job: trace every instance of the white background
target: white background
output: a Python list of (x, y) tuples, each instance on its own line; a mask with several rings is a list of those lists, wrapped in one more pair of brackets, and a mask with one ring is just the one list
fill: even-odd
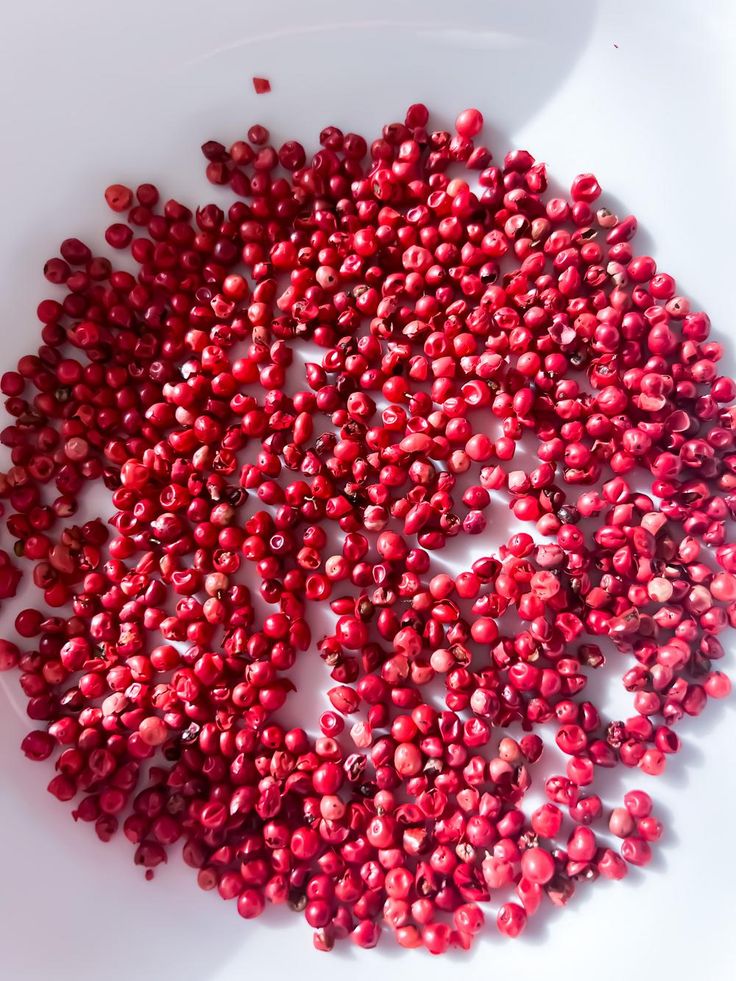
[[(268, 124), (277, 140), (295, 137), (313, 145), (320, 128), (329, 122), (371, 135), (415, 101), (426, 101), (446, 126), (460, 108), (478, 104), (487, 118), (487, 137), (498, 158), (511, 146), (529, 147), (564, 184), (580, 171), (594, 170), (613, 209), (637, 214), (645, 232), (638, 240), (712, 317), (717, 336), (733, 346), (735, 193), (734, 63), (736, 27), (733, 0), (537, 0), (454, 2), (218, 0), (5, 0), (0, 28), (0, 177), (0, 321), (3, 368), (38, 344), (34, 309), (45, 288), (40, 267), (64, 236), (77, 235), (102, 249), (103, 189), (109, 182), (159, 181), (165, 193), (192, 202), (208, 194), (198, 147), (207, 137), (233, 141), (255, 120)], [(17, 748), (27, 726), (14, 678), (4, 678), (0, 702), (0, 972), (3, 979), (232, 981), (243, 978), (395, 978), (410, 970), (430, 981), (461, 970), (464, 979), (630, 979), (732, 979), (736, 952), (736, 848), (733, 841), (736, 771), (733, 704), (714, 704), (702, 718), (682, 725), (685, 749), (665, 778), (639, 781), (655, 794), (669, 830), (652, 869), (622, 882), (581, 889), (567, 910), (539, 918), (522, 941), (504, 941), (491, 933), (471, 954), (436, 960), (420, 952), (400, 952), (388, 942), (367, 953), (345, 945), (331, 955), (317, 954), (302, 918), (276, 910), (248, 924), (220, 900), (197, 890), (191, 871), (174, 861), (146, 885), (126, 842), (103, 846), (44, 791), (51, 771), (25, 761)], [(271, 77), (273, 94), (256, 98), (250, 80), (253, 74)]]

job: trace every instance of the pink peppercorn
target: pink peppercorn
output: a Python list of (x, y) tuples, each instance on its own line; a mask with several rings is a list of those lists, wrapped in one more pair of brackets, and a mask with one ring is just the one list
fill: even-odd
[[(207, 180), (232, 190), (231, 201), (191, 210), (149, 185), (107, 187), (105, 199), (122, 220), (104, 231), (109, 246), (130, 251), (135, 273), (116, 269), (77, 239), (66, 239), (43, 271), (61, 295), (38, 302), (40, 345), (0, 379), (10, 420), (2, 435), (11, 465), (0, 477), (0, 505), (15, 551), (0, 553), (0, 598), (16, 594), (22, 562), (41, 598), (15, 618), (22, 644), (0, 641), (0, 670), (16, 669), (35, 729), (21, 745), (30, 760), (55, 759), (49, 791), (107, 841), (122, 827), (148, 879), (178, 839), (199, 883), (254, 919), (272, 902), (303, 911), (320, 951), (347, 937), (362, 948), (376, 946), (384, 923), (402, 946), (439, 953), (472, 945), (489, 892), (509, 888), (519, 898), (498, 908), (498, 930), (517, 937), (545, 898), (564, 906), (582, 879), (625, 877), (629, 864), (647, 865), (664, 830), (647, 793), (629, 790), (607, 820), (621, 852), (605, 847), (593, 828), (604, 810), (599, 771), (619, 764), (658, 776), (682, 745), (676, 725), (730, 692), (719, 634), (736, 622), (736, 546), (727, 539), (733, 500), (736, 383), (721, 373), (723, 349), (671, 277), (633, 247), (637, 221), (594, 205), (602, 190), (592, 173), (574, 178), (569, 199), (548, 199), (546, 168), (523, 149), (495, 160), (476, 140), (484, 124), (479, 109), (459, 113), (454, 133), (430, 129), (427, 106), (417, 103), (373, 141), (328, 125), (313, 156), (294, 140), (273, 147), (267, 127), (253, 124), (235, 143), (204, 142)], [(609, 655), (615, 647), (634, 712), (622, 721), (609, 720), (591, 701), (587, 682)], [(527, 526), (452, 576), (442, 552), (498, 526), (499, 507)], [(544, 749), (565, 754), (565, 766), (542, 784), (547, 801), (532, 811), (525, 797)], [(95, 481), (111, 496), (105, 519), (84, 522), (78, 514), (84, 484)], [(323, 685), (331, 707), (315, 722), (299, 688)], [(283, 728), (281, 711), (299, 713), (300, 727)], [(305, 366), (293, 355), (305, 345), (314, 350)], [(267, 79), (252, 79), (257, 94), (271, 90)], [(325, 614), (314, 631), (314, 602)]]

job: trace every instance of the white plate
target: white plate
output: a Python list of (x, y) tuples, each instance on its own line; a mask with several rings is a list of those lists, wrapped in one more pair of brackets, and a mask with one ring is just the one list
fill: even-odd
[[(733, 261), (735, 144), (733, 74), (736, 22), (732, 0), (692, 3), (685, 0), (410, 2), (375, 0), (369, 3), (223, 0), (36, 1), (4, 4), (0, 50), (2, 215), (0, 277), (4, 368), (36, 344), (35, 306), (44, 289), (40, 266), (61, 239), (72, 233), (101, 244), (100, 229), (108, 218), (101, 192), (111, 180), (160, 182), (166, 193), (194, 201), (207, 194), (198, 147), (205, 138), (236, 139), (254, 120), (266, 123), (277, 138), (296, 137), (314, 145), (319, 128), (331, 122), (370, 135), (416, 100), (426, 101), (445, 125), (468, 104), (483, 109), (493, 150), (527, 145), (563, 184), (583, 169), (595, 171), (610, 201), (640, 216), (643, 243), (712, 316), (718, 337), (733, 344)], [(736, 954), (736, 850), (732, 837), (736, 790), (736, 746), (733, 703), (716, 705), (681, 728), (686, 748), (663, 779), (641, 778), (667, 819), (667, 838), (651, 871), (620, 883), (581, 888), (568, 910), (547, 916), (519, 943), (490, 935), (463, 959), (431, 960), (423, 953), (398, 951), (388, 941), (369, 953), (345, 946), (331, 955), (316, 953), (302, 917), (272, 912), (248, 924), (220, 901), (197, 890), (191, 872), (175, 861), (146, 885), (126, 842), (103, 846), (44, 791), (49, 771), (24, 761), (17, 747), (28, 725), (4, 691), (0, 701), (0, 829), (0, 974), (9, 981), (148, 981), (230, 981), (249, 978), (367, 979), (413, 971), (430, 981), (460, 970), (466, 979), (548, 979), (731, 978)], [(250, 85), (253, 74), (271, 78), (273, 93), (257, 98)]]

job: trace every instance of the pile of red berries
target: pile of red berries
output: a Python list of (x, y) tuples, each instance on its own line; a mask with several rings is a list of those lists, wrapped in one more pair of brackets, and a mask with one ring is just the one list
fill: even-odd
[[(595, 790), (599, 770), (621, 765), (656, 776), (679, 746), (676, 724), (730, 691), (718, 634), (736, 623), (736, 547), (726, 536), (736, 509), (736, 384), (717, 369), (723, 350), (671, 278), (633, 248), (636, 220), (597, 206), (601, 188), (590, 173), (575, 178), (568, 199), (548, 197), (545, 165), (519, 149), (497, 163), (478, 140), (483, 118), (475, 108), (459, 114), (454, 133), (428, 129), (428, 109), (417, 104), (373, 142), (329, 126), (312, 157), (294, 140), (276, 148), (262, 125), (231, 146), (204, 143), (209, 181), (232, 188), (232, 204), (189, 209), (149, 185), (108, 187), (106, 200), (122, 219), (105, 230), (107, 244), (132, 255), (138, 274), (120, 270), (76, 239), (67, 239), (43, 272), (63, 293), (38, 305), (42, 344), (0, 380), (12, 422), (0, 435), (13, 463), (0, 477), (6, 528), (42, 599), (15, 619), (20, 642), (0, 641), (0, 669), (17, 668), (35, 730), (22, 743), (28, 758), (55, 762), (49, 790), (105, 840), (122, 831), (149, 877), (175, 844), (205, 890), (215, 890), (247, 919), (280, 902), (302, 911), (321, 950), (343, 937), (370, 948), (386, 924), (403, 947), (468, 947), (485, 920), (481, 904), (493, 902), (500, 932), (516, 937), (542, 903), (566, 904), (580, 880), (624, 877), (630, 864), (646, 865), (663, 830), (647, 793), (634, 789), (612, 810)], [(479, 535), (510, 512), (525, 530), (454, 577), (444, 571), (442, 550), (452, 537)], [(617, 649), (633, 715), (606, 719), (585, 695), (589, 674), (603, 666), (607, 649)], [(281, 721), (301, 659), (309, 659), (315, 687), (328, 686), (329, 710), (290, 729)], [(0, 552), (0, 596), (14, 596), (19, 576), (14, 557)], [(309, 629), (317, 604), (329, 604), (333, 627), (326, 637)], [(98, 517), (85, 491), (103, 485), (111, 507)], [(546, 803), (524, 807), (535, 774)], [(547, 722), (557, 731), (540, 771)]]

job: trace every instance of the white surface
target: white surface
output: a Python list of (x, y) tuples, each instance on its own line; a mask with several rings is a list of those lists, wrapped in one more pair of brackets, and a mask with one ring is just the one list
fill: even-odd
[[(732, 0), (619, 0), (383, 2), (196, 0), (29, 0), (3, 4), (0, 46), (2, 221), (0, 232), (0, 304), (4, 367), (36, 344), (35, 306), (44, 289), (40, 266), (61, 239), (74, 234), (102, 245), (102, 189), (112, 181), (160, 180), (165, 193), (192, 201), (207, 195), (199, 146), (206, 138), (234, 140), (255, 120), (267, 124), (277, 139), (296, 137), (312, 145), (325, 123), (354, 127), (369, 136), (415, 101), (426, 101), (446, 124), (460, 108), (477, 104), (486, 115), (488, 140), (498, 157), (511, 146), (528, 146), (563, 184), (584, 169), (596, 172), (610, 201), (637, 214), (646, 233), (638, 239), (713, 317), (717, 336), (733, 344), (733, 259), (735, 143), (733, 78), (736, 22)], [(272, 910), (258, 922), (242, 922), (231, 907), (197, 889), (191, 871), (175, 861), (146, 885), (126, 842), (103, 846), (44, 791), (49, 770), (25, 761), (16, 747), (29, 725), (0, 692), (0, 975), (8, 981), (104, 981), (279, 979), (393, 978), (412, 970), (428, 981), (461, 971), (464, 979), (578, 979), (731, 979), (736, 955), (736, 851), (732, 839), (736, 775), (733, 704), (713, 705), (701, 719), (682, 724), (685, 749), (664, 779), (640, 778), (655, 795), (669, 828), (654, 868), (621, 883), (582, 888), (566, 912), (551, 911), (518, 943), (489, 935), (471, 954), (436, 960), (420, 952), (399, 952), (389, 941), (367, 953), (344, 945), (330, 956), (315, 952), (303, 918)], [(270, 76), (273, 94), (256, 98), (250, 76)]]

